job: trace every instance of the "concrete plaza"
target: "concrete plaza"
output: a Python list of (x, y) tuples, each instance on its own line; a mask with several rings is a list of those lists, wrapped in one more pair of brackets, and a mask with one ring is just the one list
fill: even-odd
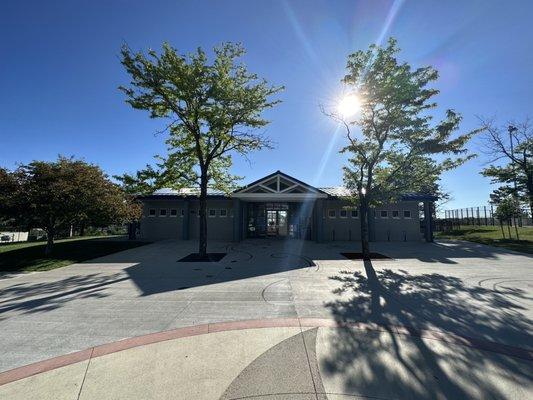
[[(0, 280), (0, 371), (133, 337), (186, 327), (232, 321), (273, 319), (299, 322), (202, 334), (185, 338), (176, 338), (86, 360), (0, 386), (0, 393), (21, 393), (16, 387), (41, 381), (50, 373), (83, 398), (98, 398), (98, 375), (128, 383), (133, 373), (139, 383), (146, 379), (154, 385), (179, 384), (166, 374), (162, 381), (148, 372), (165, 353), (156, 346), (175, 346), (171, 349), (205, 366), (202, 356), (211, 360), (210, 374), (188, 379), (193, 388), (203, 384), (217, 387), (182, 397), (152, 393), (154, 398), (237, 398), (269, 395), (273, 398), (318, 398), (339, 399), (355, 395), (388, 398), (529, 398), (532, 392), (533, 316), (533, 257), (504, 250), (466, 242), (412, 243), (373, 243), (372, 249), (394, 258), (366, 263), (344, 259), (340, 252), (357, 250), (357, 243), (316, 244), (312, 242), (251, 240), (235, 244), (210, 242), (210, 251), (229, 253), (220, 263), (177, 263), (178, 259), (195, 250), (195, 242), (161, 242), (48, 272), (3, 276)], [(291, 362), (308, 364), (308, 378), (295, 376), (296, 386), (268, 383), (259, 394), (237, 388), (254, 383), (254, 373), (275, 364), (275, 371), (284, 371)], [(263, 357), (268, 353), (288, 345), (286, 355), (308, 340), (304, 355)], [(199, 367), (173, 357), (171, 370), (189, 373)], [(137, 366), (127, 373), (129, 356)], [(314, 388), (300, 389), (307, 378)], [(245, 380), (235, 380), (251, 367)], [(225, 350), (238, 348), (243, 345), (239, 353)], [(147, 360), (144, 366), (137, 365), (140, 359)], [(174, 379), (183, 379), (183, 374), (174, 374)], [(307, 320), (325, 323), (300, 323)], [(56, 384), (52, 393), (60, 393)]]

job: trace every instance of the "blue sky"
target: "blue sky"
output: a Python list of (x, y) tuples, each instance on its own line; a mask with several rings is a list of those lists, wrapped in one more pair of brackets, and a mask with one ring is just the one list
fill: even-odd
[[(397, 38), (402, 49), (401, 58), (417, 66), (432, 64), (440, 71), (437, 117), (447, 108), (453, 108), (464, 115), (463, 131), (471, 130), (478, 124), (476, 115), (497, 116), (503, 124), (509, 119), (521, 119), (532, 113), (533, 53), (530, 48), (533, 37), (533, 1), (337, 1), (333, 0), (311, 1), (21, 1), (4, 0), (0, 6), (0, 165), (11, 168), (34, 159), (54, 159), (58, 154), (73, 155), (98, 164), (110, 175), (134, 171), (152, 161), (152, 156), (164, 151), (164, 136), (154, 134), (164, 126), (164, 121), (150, 120), (146, 113), (129, 108), (116, 86), (129, 82), (117, 56), (124, 41), (134, 49), (158, 48), (165, 39), (184, 53), (199, 47), (210, 48), (223, 41), (241, 41), (249, 51), (244, 60), (251, 70), (277, 84), (287, 87), (280, 97), (284, 102), (266, 115), (273, 121), (265, 131), (278, 144), (275, 150), (251, 154), (251, 164), (236, 158), (234, 172), (252, 181), (278, 169), (317, 186), (339, 185), (342, 181), (342, 158), (336, 153), (344, 141), (333, 123), (321, 114), (319, 105), (332, 105), (343, 89), (340, 84), (348, 54), (390, 35)], [(487, 180), (478, 174), (486, 159), (481, 153), (477, 159), (444, 176), (443, 183), (454, 199), (447, 207), (485, 205), (491, 190)], [(477, 139), (469, 145), (474, 151), (480, 146)]]

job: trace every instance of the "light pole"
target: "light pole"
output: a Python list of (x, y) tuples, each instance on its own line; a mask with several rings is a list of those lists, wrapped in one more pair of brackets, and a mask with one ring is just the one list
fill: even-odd
[(516, 194), (516, 188), (517, 188), (515, 172), (514, 152), (513, 139), (513, 132), (517, 131), (519, 129), (513, 125), (509, 125), (508, 128), (509, 136), (511, 151), (511, 156), (513, 175), (513, 181), (515, 192), (515, 196)]
[[(517, 187), (514, 156), (513, 136), (513, 132), (514, 132), (518, 130), (518, 128), (512, 125), (509, 125), (508, 128), (509, 136), (511, 151), (512, 173), (513, 177), (513, 182), (514, 190), (513, 195), (516, 202), (518, 205), (518, 198)], [(518, 231), (516, 223), (516, 219), (514, 215), (513, 216), (513, 222), (515, 226), (516, 235), (518, 240), (519, 240)]]

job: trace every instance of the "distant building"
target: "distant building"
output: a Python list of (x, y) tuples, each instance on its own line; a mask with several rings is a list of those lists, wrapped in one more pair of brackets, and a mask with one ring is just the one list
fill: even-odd
[[(281, 237), (313, 240), (318, 242), (337, 241), (360, 241), (360, 227), (359, 210), (348, 201), (349, 191), (343, 187), (317, 188), (278, 171), (228, 194), (212, 190), (208, 191), (207, 209), (208, 239), (238, 241), (246, 238)], [(197, 189), (183, 189), (178, 191), (163, 189), (139, 198), (143, 204), (143, 214), (140, 224), (141, 237), (151, 240), (177, 239), (186, 240), (199, 238), (199, 205)], [(432, 195), (405, 194), (400, 202), (369, 210), (369, 236), (371, 241), (432, 241), (431, 204), (437, 199)], [(420, 218), (420, 209), (425, 210), (427, 218)]]

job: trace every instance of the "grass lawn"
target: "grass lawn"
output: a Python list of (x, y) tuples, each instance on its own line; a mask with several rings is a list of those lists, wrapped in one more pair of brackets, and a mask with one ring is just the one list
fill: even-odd
[(46, 244), (45, 242), (25, 242), (0, 245), (0, 271), (15, 271), (20, 272), (41, 271), (53, 269), (117, 252), (147, 244), (149, 242), (135, 241), (130, 241), (125, 237), (120, 236), (108, 237), (103, 237), (87, 237), (59, 240), (55, 242), (52, 254), (45, 256), (44, 251)]
[(509, 239), (509, 233), (507, 227), (504, 225), (505, 239), (503, 238), (500, 226), (464, 226), (459, 229), (455, 229), (451, 231), (443, 232), (436, 232), (434, 237), (438, 238), (457, 239), (470, 241), (494, 246), (503, 247), (512, 250), (526, 253), (533, 254), (533, 227), (523, 227), (518, 229), (520, 240), (516, 240), (516, 236), (515, 228), (511, 226), (511, 235), (513, 239)]

